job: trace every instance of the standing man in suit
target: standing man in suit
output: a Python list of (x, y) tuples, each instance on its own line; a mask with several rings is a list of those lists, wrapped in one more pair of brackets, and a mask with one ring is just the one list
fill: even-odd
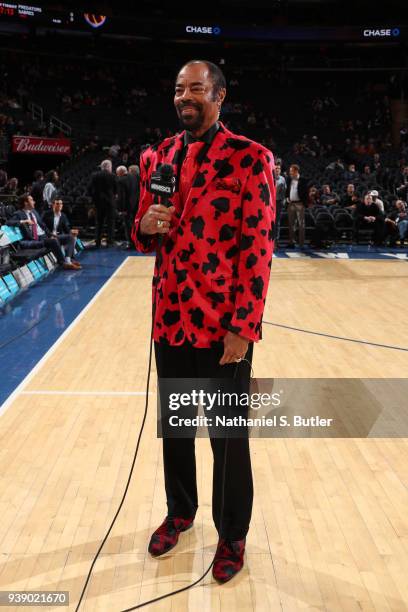
[[(153, 282), (156, 298), (153, 335), (158, 376), (162, 378), (235, 378), (248, 393), (253, 346), (261, 337), (261, 326), (272, 260), (275, 214), (274, 158), (271, 152), (262, 145), (229, 131), (218, 119), (226, 91), (225, 77), (219, 67), (207, 61), (193, 60), (183, 66), (176, 78), (174, 104), (184, 131), (146, 149), (141, 155), (140, 172), (141, 182), (140, 203), (132, 234), (137, 250), (147, 253), (157, 249), (159, 236), (163, 236), (163, 245), (156, 259)], [(252, 512), (253, 486), (248, 438), (229, 438), (227, 447), (224, 508), (221, 517), (221, 509), (225, 439), (210, 437), (214, 461), (212, 511), (219, 538), (212, 574), (220, 584), (230, 579), (242, 568), (246, 537)], [(163, 456), (168, 515), (150, 539), (149, 550), (153, 556), (162, 555), (175, 546), (181, 533), (192, 526), (198, 506), (194, 438), (163, 438)], [(148, 189), (152, 173), (159, 164), (172, 164), (177, 180), (171, 208), (155, 203)]]
[[(71, 263), (73, 259), (75, 250), (76, 239), (78, 235), (78, 230), (74, 229), (71, 230), (67, 215), (62, 211), (63, 203), (60, 197), (56, 195), (53, 200), (52, 205), (52, 210), (45, 211), (42, 217), (43, 222), (49, 230), (51, 237), (57, 238), (59, 244), (65, 246), (66, 261)], [(75, 263), (79, 269), (82, 267), (76, 260)]]
[(35, 206), (37, 211), (41, 214), (44, 204), (43, 198), (43, 194), (45, 183), (43, 172), (41, 170), (37, 170), (34, 174), (34, 180), (32, 184), (31, 190), (31, 194), (35, 202)]
[(115, 221), (115, 197), (117, 193), (117, 184), (116, 179), (112, 171), (112, 161), (108, 159), (101, 162), (100, 170), (92, 175), (90, 184), (88, 191), (96, 207), (96, 232), (95, 243), (97, 248), (101, 247), (101, 242), (103, 227), (106, 220), (107, 225), (107, 246), (112, 246), (114, 233)]
[(125, 248), (131, 249), (131, 235), (132, 227), (137, 211), (139, 200), (139, 187), (140, 173), (137, 165), (130, 165), (128, 171), (124, 165), (117, 168), (118, 184), (118, 210), (122, 216), (126, 242)]
[(19, 210), (17, 210), (11, 219), (7, 221), (7, 225), (17, 227), (21, 230), (24, 239), (20, 241), (20, 247), (30, 249), (41, 249), (45, 247), (50, 249), (55, 256), (59, 265), (65, 270), (78, 270), (82, 267), (78, 263), (71, 261), (70, 258), (63, 253), (60, 243), (57, 237), (53, 236), (35, 209), (35, 203), (33, 197), (28, 193), (24, 193), (19, 199)]
[(288, 248), (293, 248), (295, 245), (295, 223), (297, 218), (299, 231), (299, 247), (304, 248), (305, 228), (305, 211), (308, 195), (308, 181), (304, 178), (300, 176), (298, 164), (292, 164), (289, 169), (289, 176), (286, 191), (288, 216), (289, 234), (289, 241)]

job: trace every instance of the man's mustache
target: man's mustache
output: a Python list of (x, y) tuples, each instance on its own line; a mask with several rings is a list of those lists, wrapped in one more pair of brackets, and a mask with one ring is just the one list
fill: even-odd
[(202, 106), (198, 104), (194, 103), (179, 103), (178, 106), (179, 110), (183, 110), (183, 108), (190, 107), (194, 108), (197, 110), (201, 110), (202, 108)]

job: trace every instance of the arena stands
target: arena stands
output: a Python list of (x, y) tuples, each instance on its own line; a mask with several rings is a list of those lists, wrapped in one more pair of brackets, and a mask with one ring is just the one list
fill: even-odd
[[(399, 145), (393, 140), (391, 103), (402, 87), (398, 75), (392, 69), (398, 62), (395, 48), (386, 49), (381, 59), (381, 71), (372, 71), (373, 56), (367, 48), (356, 57), (353, 51), (325, 48), (317, 53), (313, 49), (301, 54), (289, 48), (279, 54), (275, 48), (265, 47), (265, 54), (257, 53), (251, 45), (223, 49), (228, 95), (220, 118), (229, 127), (267, 145), (282, 162), (282, 173), (287, 175), (290, 164), (298, 164), (309, 185), (310, 196), (306, 206), (306, 244), (323, 246), (344, 241), (353, 242), (356, 208), (342, 206), (348, 184), (354, 184), (356, 204), (369, 192), (377, 191), (384, 206), (383, 216), (391, 215), (398, 199), (406, 200), (407, 144), (403, 137)], [(57, 187), (73, 224), (80, 228), (82, 237), (93, 238), (95, 222), (94, 207), (88, 191), (89, 179), (103, 158), (112, 158), (113, 166), (137, 164), (140, 152), (143, 147), (176, 132), (178, 128), (172, 104), (174, 70), (186, 52), (175, 43), (167, 45), (165, 57), (160, 48), (148, 42), (126, 40), (122, 46), (111, 40), (99, 45), (97, 39), (77, 41), (73, 49), (71, 38), (54, 34), (36, 39), (35, 52), (27, 39), (22, 39), (18, 48), (7, 39), (2, 40), (7, 77), (0, 101), (0, 111), (3, 140), (21, 132), (46, 136), (60, 133), (48, 117), (58, 117), (72, 131), (73, 155), (57, 167), (60, 177)], [(0, 197), (3, 213), (16, 202), (16, 197), (32, 183), (27, 177), (11, 176), (5, 179), (4, 172), (0, 180)], [(282, 212), (280, 244), (284, 245), (288, 235), (286, 209)], [(336, 201), (324, 206), (323, 185), (336, 194)], [(43, 110), (42, 121), (34, 119), (31, 110), (32, 102)], [(121, 223), (117, 222), (117, 239), (124, 239)], [(348, 67), (357, 66), (371, 71), (349, 72)], [(361, 239), (370, 240), (369, 231)], [(329, 69), (336, 69), (335, 79)], [(146, 56), (150, 62), (146, 70)]]

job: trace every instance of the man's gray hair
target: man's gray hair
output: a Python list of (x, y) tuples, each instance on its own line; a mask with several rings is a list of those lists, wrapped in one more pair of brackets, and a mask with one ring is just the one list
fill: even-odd
[(119, 176), (127, 175), (128, 171), (126, 167), (127, 166), (121, 165), (116, 168), (116, 174)]
[(112, 162), (110, 159), (106, 159), (102, 161), (100, 165), (101, 169), (102, 170), (106, 170), (111, 171), (112, 169)]

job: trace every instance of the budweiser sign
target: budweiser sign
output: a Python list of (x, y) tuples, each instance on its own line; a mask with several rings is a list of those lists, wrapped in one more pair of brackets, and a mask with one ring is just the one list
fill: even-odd
[(12, 136), (12, 153), (39, 154), (46, 154), (69, 155), (71, 154), (71, 143), (70, 139), (60, 138), (52, 138), (28, 136)]

